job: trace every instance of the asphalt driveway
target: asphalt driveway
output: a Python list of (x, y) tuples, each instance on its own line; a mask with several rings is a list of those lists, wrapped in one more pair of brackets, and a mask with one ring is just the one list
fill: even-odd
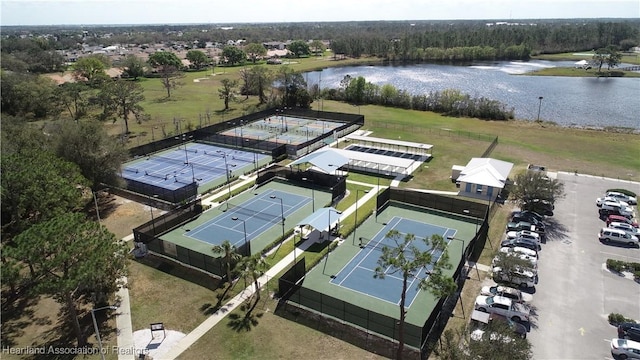
[(616, 312), (640, 321), (640, 284), (606, 270), (605, 263), (608, 258), (629, 261), (640, 262), (640, 249), (606, 245), (599, 242), (597, 235), (601, 227), (605, 226), (604, 221), (600, 220), (595, 202), (597, 197), (603, 196), (605, 190), (611, 188), (625, 188), (640, 194), (640, 184), (564, 173), (558, 173), (557, 178), (564, 182), (566, 197), (556, 203), (555, 216), (548, 218), (546, 243), (542, 245), (539, 264), (539, 281), (535, 290), (533, 303), (537, 317), (532, 322), (528, 338), (533, 345), (534, 359), (540, 360), (553, 359), (611, 359), (609, 340), (617, 336), (616, 328), (610, 325), (607, 320), (608, 313)]

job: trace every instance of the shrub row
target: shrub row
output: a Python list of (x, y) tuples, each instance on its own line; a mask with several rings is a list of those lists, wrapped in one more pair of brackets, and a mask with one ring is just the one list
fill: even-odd
[(607, 189), (606, 192), (617, 192), (625, 194), (628, 196), (635, 197), (637, 197), (636, 193), (626, 189)]
[(625, 317), (621, 314), (617, 313), (610, 313), (608, 316), (608, 320), (610, 324), (617, 326), (619, 324), (627, 322), (635, 323), (637, 321)]
[(607, 259), (606, 264), (607, 268), (612, 271), (619, 273), (623, 271), (627, 271), (633, 273), (635, 280), (640, 281), (640, 263), (632, 262), (628, 262), (612, 259)]

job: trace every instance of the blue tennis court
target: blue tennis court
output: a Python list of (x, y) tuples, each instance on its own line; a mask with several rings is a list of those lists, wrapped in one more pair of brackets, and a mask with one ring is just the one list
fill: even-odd
[[(398, 231), (403, 237), (407, 234), (414, 234), (415, 238), (412, 244), (422, 251), (430, 250), (422, 239), (429, 238), (435, 234), (441, 235), (445, 239), (452, 237), (456, 234), (457, 230), (394, 216), (371, 240), (363, 239), (362, 249), (350, 260), (330, 282), (335, 285), (347, 288), (353, 291), (371, 296), (394, 304), (399, 305), (403, 279), (400, 274), (389, 274), (390, 269), (386, 269), (384, 279), (374, 279), (375, 268), (379, 265), (377, 263), (382, 253), (382, 246), (396, 247), (395, 241), (386, 237), (387, 233), (392, 230)], [(406, 308), (410, 307), (419, 291), (418, 286), (419, 280), (410, 278), (406, 296)], [(425, 278), (425, 272), (431, 269), (423, 269), (416, 275), (421, 278)], [(433, 254), (438, 260), (442, 253), (439, 251)]]
[(225, 240), (238, 247), (245, 242), (245, 225), (246, 227), (246, 238), (248, 242), (275, 226), (281, 226), (282, 214), (286, 217), (302, 208), (313, 200), (308, 197), (275, 190), (268, 190), (239, 205), (230, 205), (229, 209), (216, 217), (184, 234), (186, 236), (214, 245), (220, 244)]

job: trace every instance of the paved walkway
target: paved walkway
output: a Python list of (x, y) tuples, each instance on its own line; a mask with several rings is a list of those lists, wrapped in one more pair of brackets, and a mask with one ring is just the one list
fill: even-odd
[[(123, 283), (117, 291), (116, 295), (119, 302), (116, 314), (117, 344), (119, 350), (118, 355), (118, 360), (127, 360), (136, 359), (133, 351), (134, 347), (133, 333), (131, 317), (130, 303), (128, 287), (127, 288), (128, 280), (126, 276), (120, 279)], [(131, 241), (133, 238), (133, 233), (121, 239), (124, 241)]]

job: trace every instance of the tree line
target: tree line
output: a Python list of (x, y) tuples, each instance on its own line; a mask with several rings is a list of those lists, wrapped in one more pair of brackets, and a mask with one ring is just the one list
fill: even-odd
[(555, 20), (512, 20), (503, 23), (475, 20), (431, 21), (351, 22), (232, 24), (225, 26), (206, 24), (198, 25), (124, 26), (82, 28), (78, 27), (44, 27), (28, 29), (34, 35), (43, 35), (26, 38), (20, 37), (27, 31), (22, 27), (3, 27), (4, 37), (1, 46), (4, 61), (30, 64), (34, 68), (52, 68), (50, 62), (56, 63), (59, 59), (52, 50), (80, 49), (82, 44), (106, 46), (116, 44), (166, 44), (168, 48), (179, 42), (193, 48), (203, 47), (207, 42), (224, 44), (229, 40), (243, 39), (248, 43), (263, 43), (271, 41), (287, 41), (303, 39), (327, 40), (334, 52), (353, 57), (374, 56), (394, 61), (448, 61), (496, 59), (526, 59), (533, 55), (577, 51), (583, 51), (615, 46), (617, 50), (625, 51), (640, 44), (640, 19), (559, 19)]
[(506, 105), (498, 101), (485, 98), (474, 98), (455, 89), (449, 89), (441, 91), (432, 91), (427, 94), (411, 95), (405, 90), (395, 88), (392, 84), (377, 85), (366, 81), (364, 77), (353, 78), (347, 74), (342, 80), (338, 89), (323, 89), (320, 96), (327, 99), (349, 102), (356, 105), (371, 104), (423, 111), (430, 111), (454, 117), (469, 117), (490, 120), (508, 120), (514, 118), (514, 109), (508, 109)]

